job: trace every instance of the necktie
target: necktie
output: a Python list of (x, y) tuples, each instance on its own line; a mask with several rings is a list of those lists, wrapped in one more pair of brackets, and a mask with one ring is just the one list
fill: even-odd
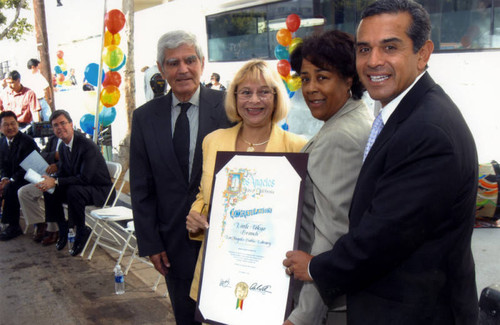
[(374, 121), (372, 127), (370, 135), (364, 151), (363, 162), (364, 162), (369, 152), (377, 137), (381, 131), (384, 126), (384, 124), (382, 118), (381, 112), (380, 112)]
[(174, 130), (173, 143), (174, 149), (180, 166), (185, 179), (188, 181), (189, 179), (189, 156), (190, 138), (189, 121), (187, 115), (187, 111), (192, 104), (188, 102), (186, 103), (180, 103), (181, 111), (176, 121)]

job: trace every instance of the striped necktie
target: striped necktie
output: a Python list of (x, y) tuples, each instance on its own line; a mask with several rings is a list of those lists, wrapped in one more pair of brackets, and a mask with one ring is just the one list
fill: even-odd
[(383, 128), (384, 126), (384, 121), (383, 123), (381, 112), (380, 112), (374, 121), (372, 127), (370, 135), (364, 151), (363, 162), (364, 162), (371, 148), (379, 134)]

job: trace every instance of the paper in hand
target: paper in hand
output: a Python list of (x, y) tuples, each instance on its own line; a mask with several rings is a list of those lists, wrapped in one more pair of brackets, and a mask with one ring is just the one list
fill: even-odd
[[(31, 183), (36, 184), (44, 180), (44, 178), (38, 173), (32, 169), (28, 169), (24, 177), (24, 179)], [(54, 192), (55, 188), (52, 188), (48, 190), (46, 191), (51, 194)]]

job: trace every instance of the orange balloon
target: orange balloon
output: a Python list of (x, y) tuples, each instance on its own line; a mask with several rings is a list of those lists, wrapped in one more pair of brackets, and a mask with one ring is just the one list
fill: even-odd
[(104, 47), (106, 47), (110, 45), (119, 45), (121, 41), (121, 37), (119, 33), (115, 34), (113, 34), (109, 31), (106, 31), (104, 37)]
[(120, 93), (119, 89), (115, 86), (111, 85), (106, 87), (101, 91), (101, 95), (100, 100), (103, 105), (107, 107), (111, 107), (116, 105), (118, 102), (120, 97)]
[(292, 40), (292, 36), (291, 32), (287, 29), (285, 29), (283, 28), (278, 31), (276, 35), (276, 38), (279, 44), (286, 47), (286, 46), (290, 45), (290, 44)]

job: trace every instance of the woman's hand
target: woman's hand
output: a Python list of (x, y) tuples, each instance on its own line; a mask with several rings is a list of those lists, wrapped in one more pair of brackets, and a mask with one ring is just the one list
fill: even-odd
[(209, 225), (207, 220), (207, 216), (196, 211), (192, 210), (191, 210), (188, 215), (186, 219), (186, 229), (191, 233), (197, 233), (201, 231), (209, 228)]

